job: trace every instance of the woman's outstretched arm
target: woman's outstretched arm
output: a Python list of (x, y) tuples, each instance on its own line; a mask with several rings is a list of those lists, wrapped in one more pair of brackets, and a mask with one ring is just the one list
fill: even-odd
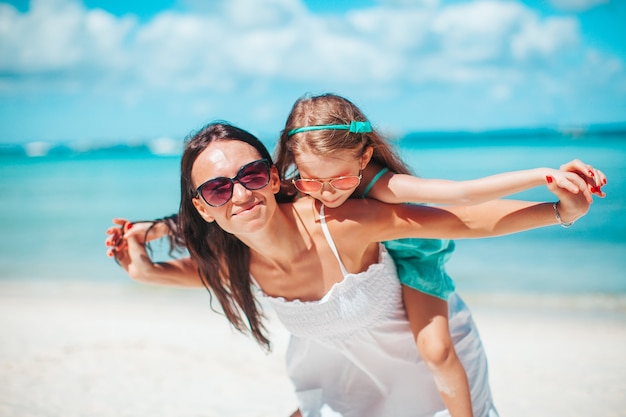
[(149, 222), (130, 222), (125, 219), (115, 218), (112, 222), (116, 225), (108, 229), (105, 244), (109, 248), (107, 252), (109, 256), (115, 257), (116, 260), (132, 279), (145, 283), (183, 287), (204, 287), (197, 270), (197, 264), (188, 256), (178, 259), (173, 259), (166, 262), (153, 262), (146, 248), (146, 242), (169, 235), (170, 231), (166, 224), (157, 222), (153, 225)]

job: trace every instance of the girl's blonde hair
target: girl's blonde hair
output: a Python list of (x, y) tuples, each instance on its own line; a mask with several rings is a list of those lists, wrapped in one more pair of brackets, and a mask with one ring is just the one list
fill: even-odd
[[(361, 157), (369, 145), (373, 148), (372, 162), (395, 173), (410, 174), (411, 170), (400, 158), (389, 142), (383, 139), (379, 133), (373, 128), (370, 132), (354, 133), (347, 129), (335, 129), (331, 126), (348, 125), (354, 122), (366, 122), (367, 118), (357, 106), (347, 99), (334, 94), (324, 94), (315, 96), (304, 96), (298, 99), (293, 106), (279, 140), (275, 162), (282, 179), (290, 179), (299, 175), (295, 163), (295, 155), (305, 152), (311, 152), (320, 157), (329, 156), (339, 150), (353, 150), (356, 158)], [(311, 130), (293, 133), (292, 130), (311, 126), (330, 126), (329, 129)]]

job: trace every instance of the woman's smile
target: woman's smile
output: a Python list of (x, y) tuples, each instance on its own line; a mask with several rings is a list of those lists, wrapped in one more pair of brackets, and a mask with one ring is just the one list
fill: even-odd
[(249, 204), (234, 208), (232, 214), (233, 216), (248, 215), (258, 211), (259, 207), (261, 203), (260, 201), (255, 201), (251, 204)]

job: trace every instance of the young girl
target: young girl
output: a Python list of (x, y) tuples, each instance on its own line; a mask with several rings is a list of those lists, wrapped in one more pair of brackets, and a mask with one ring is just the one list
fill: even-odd
[[(554, 181), (561, 187), (573, 192), (583, 191), (590, 202), (591, 195), (583, 180), (576, 173), (544, 168), (506, 173), (471, 181), (430, 180), (414, 177), (393, 150), (372, 127), (361, 111), (347, 99), (331, 94), (301, 98), (294, 104), (279, 141), (276, 163), (282, 178), (291, 179), (298, 190), (317, 199), (330, 208), (340, 207), (348, 198), (370, 197), (388, 203), (476, 204)], [(384, 243), (395, 262), (403, 289), (404, 302), (419, 352), (433, 374), (441, 396), (452, 417), (472, 416), (471, 396), (464, 368), (456, 355), (448, 327), (448, 297), (454, 290), (454, 284), (443, 267), (454, 248), (454, 242), (448, 240), (404, 239)], [(601, 196), (600, 188), (605, 182), (603, 174), (577, 161), (572, 161), (566, 168), (571, 171), (578, 171), (596, 181), (592, 191)]]

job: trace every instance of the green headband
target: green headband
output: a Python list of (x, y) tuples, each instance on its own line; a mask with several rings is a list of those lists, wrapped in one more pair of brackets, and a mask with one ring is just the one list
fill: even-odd
[(349, 124), (337, 125), (328, 125), (306, 126), (294, 129), (288, 132), (287, 136), (291, 136), (295, 134), (308, 131), (325, 130), (347, 130), (352, 133), (367, 133), (372, 132), (372, 128), (369, 121), (353, 121)]

